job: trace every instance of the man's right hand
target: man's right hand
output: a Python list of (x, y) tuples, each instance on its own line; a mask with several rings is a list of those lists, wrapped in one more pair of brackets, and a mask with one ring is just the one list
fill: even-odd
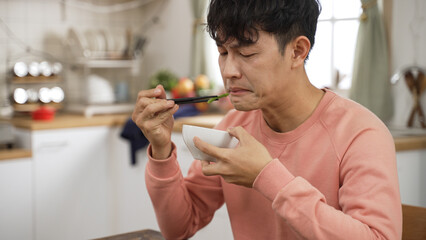
[(169, 157), (172, 149), (171, 136), (174, 121), (173, 114), (178, 110), (179, 106), (172, 101), (166, 99), (166, 94), (163, 86), (159, 85), (154, 89), (144, 90), (139, 92), (135, 108), (132, 115), (132, 119), (141, 130), (150, 143), (151, 143), (152, 157), (156, 159), (165, 159)]

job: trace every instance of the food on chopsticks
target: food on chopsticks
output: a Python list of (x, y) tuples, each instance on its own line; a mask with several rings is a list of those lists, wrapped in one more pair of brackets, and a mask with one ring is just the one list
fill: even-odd
[(228, 93), (224, 93), (226, 94), (222, 94), (216, 97), (210, 98), (207, 102), (207, 103), (211, 103), (212, 102), (220, 99), (221, 98), (226, 97), (230, 94)]

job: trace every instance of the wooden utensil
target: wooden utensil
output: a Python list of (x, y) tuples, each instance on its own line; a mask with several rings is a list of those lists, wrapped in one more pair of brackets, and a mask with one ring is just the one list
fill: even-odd
[(416, 114), (417, 113), (419, 117), (420, 125), (421, 123), (422, 128), (426, 128), (426, 121), (424, 113), (420, 102), (420, 98), (423, 93), (426, 89), (426, 79), (424, 73), (420, 70), (419, 69), (417, 76), (415, 77), (411, 71), (407, 71), (404, 75), (405, 77), (405, 81), (413, 97), (414, 104), (408, 121), (407, 124), (408, 127), (412, 127), (414, 122), (414, 118)]

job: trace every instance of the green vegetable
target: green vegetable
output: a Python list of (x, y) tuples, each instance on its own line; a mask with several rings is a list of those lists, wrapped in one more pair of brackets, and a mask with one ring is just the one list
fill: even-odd
[(171, 91), (177, 84), (179, 79), (177, 75), (170, 71), (165, 69), (158, 71), (157, 73), (150, 77), (150, 88), (154, 88), (159, 84), (163, 85), (164, 89), (167, 91)]
[(225, 93), (225, 94), (220, 95), (216, 97), (211, 98), (206, 102), (209, 103), (210, 103), (224, 97), (226, 97), (230, 94), (229, 93)]

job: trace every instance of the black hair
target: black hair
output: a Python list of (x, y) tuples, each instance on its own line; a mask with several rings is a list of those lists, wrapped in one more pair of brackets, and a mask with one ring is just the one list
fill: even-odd
[(226, 42), (230, 39), (234, 39), (243, 45), (255, 43), (258, 38), (259, 31), (264, 31), (274, 35), (278, 43), (281, 54), (283, 54), (287, 44), (298, 36), (305, 36), (310, 40), (312, 50), (314, 43), (318, 17), (321, 11), (321, 6), (318, 0), (211, 0), (207, 18), (207, 30), (212, 38), (213, 38), (219, 46)]

